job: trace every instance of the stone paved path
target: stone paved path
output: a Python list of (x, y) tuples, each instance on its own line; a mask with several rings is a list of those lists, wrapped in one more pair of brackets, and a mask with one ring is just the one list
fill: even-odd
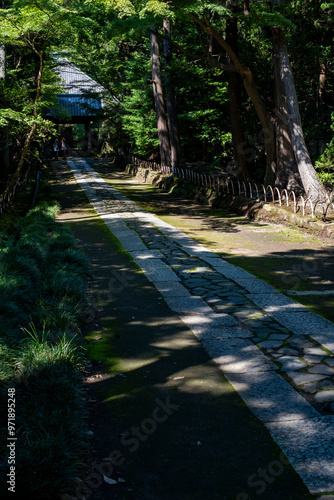
[(334, 491), (334, 426), (334, 417), (326, 412), (334, 396), (334, 325), (247, 272), (221, 258), (177, 229), (146, 212), (107, 183), (82, 158), (68, 161), (78, 183), (96, 211), (126, 251), (163, 296), (170, 309), (176, 313), (202, 343), (206, 350), (247, 405), (266, 426), (303, 480), (311, 494)]

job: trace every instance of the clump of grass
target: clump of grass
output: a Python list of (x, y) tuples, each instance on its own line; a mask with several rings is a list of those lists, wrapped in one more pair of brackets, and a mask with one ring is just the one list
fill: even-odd
[(30, 323), (29, 329), (23, 328), (28, 340), (24, 343), (16, 363), (20, 377), (27, 379), (30, 375), (40, 369), (56, 364), (62, 364), (71, 366), (78, 370), (83, 367), (83, 361), (82, 348), (78, 345), (74, 344), (73, 339), (67, 339), (65, 333), (62, 337), (58, 337), (57, 343), (48, 343), (48, 337), (50, 333), (46, 329), (44, 324), (42, 331), (38, 332), (34, 324)]
[(6, 459), (7, 455), (6, 426), (7, 387), (15, 387), (17, 404), (17, 444), (20, 449), (17, 465), (17, 496), (39, 499), (57, 498), (61, 494), (70, 490), (82, 467), (87, 433), (83, 397), (82, 372), (85, 360), (80, 333), (80, 311), (85, 300), (86, 280), (89, 262), (78, 247), (72, 233), (62, 224), (55, 223), (55, 216), (59, 211), (59, 205), (52, 201), (43, 203), (29, 212), (27, 216), (10, 223), (0, 234), (0, 456), (0, 484), (6, 485)]

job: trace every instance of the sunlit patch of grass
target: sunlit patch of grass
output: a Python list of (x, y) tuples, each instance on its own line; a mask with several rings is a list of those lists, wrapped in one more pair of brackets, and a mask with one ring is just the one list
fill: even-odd
[(81, 347), (73, 343), (73, 339), (67, 339), (65, 335), (58, 338), (58, 342), (50, 344), (47, 339), (50, 333), (45, 327), (39, 332), (32, 322), (28, 328), (22, 328), (27, 337), (26, 342), (23, 343), (16, 364), (18, 371), (18, 375), (27, 379), (33, 373), (37, 370), (42, 369), (54, 364), (61, 364), (70, 365), (78, 369), (83, 367), (83, 352)]

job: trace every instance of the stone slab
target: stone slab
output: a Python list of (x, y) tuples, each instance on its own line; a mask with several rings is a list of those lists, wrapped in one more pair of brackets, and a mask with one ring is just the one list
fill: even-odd
[(304, 349), (304, 353), (308, 355), (315, 356), (323, 357), (326, 356), (326, 352), (321, 348), (312, 346), (314, 347), (307, 347)]
[(114, 225), (121, 228), (126, 228), (127, 226), (125, 222), (120, 218), (119, 214), (115, 213), (110, 214), (110, 213), (103, 215), (102, 214), (101, 219), (108, 225), (109, 223), (111, 228), (113, 224)]
[(216, 328), (218, 329), (226, 327), (235, 326), (239, 326), (239, 323), (231, 316), (227, 314), (213, 314), (207, 315), (192, 313), (194, 314), (184, 313), (180, 313), (180, 317), (185, 324), (192, 330), (194, 334), (199, 336), (209, 328)]
[(206, 262), (211, 266), (215, 268), (216, 267), (221, 267), (227, 264), (228, 266), (232, 266), (227, 261), (217, 256), (217, 255), (213, 253), (209, 256), (204, 255), (202, 258), (205, 262)]
[(138, 234), (134, 231), (128, 228), (129, 227), (120, 228), (116, 228), (107, 224), (107, 225), (109, 229), (117, 239), (122, 240), (120, 239), (124, 240), (122, 241), (134, 238), (135, 239), (139, 238)]
[(227, 262), (225, 262), (225, 263), (213, 266), (216, 271), (227, 278), (235, 281), (238, 279), (256, 279), (253, 275), (242, 269)]
[(202, 333), (198, 334), (198, 338), (202, 340), (214, 341), (214, 340), (218, 342), (226, 339), (245, 338), (252, 338), (253, 334), (248, 329), (237, 326), (232, 326), (230, 327), (223, 327), (219, 329), (215, 328), (210, 328), (204, 329)]
[(137, 219), (142, 220), (155, 222), (156, 218), (155, 216), (139, 209), (140, 210), (138, 210), (132, 213)]
[[(147, 260), (139, 259), (134, 259), (134, 261), (138, 266), (142, 268), (142, 270), (159, 269), (163, 269), (168, 270), (171, 268), (162, 260), (157, 258), (153, 258), (151, 259), (145, 259)], [(160, 254), (161, 256), (162, 258), (162, 254)]]
[(283, 341), (287, 339), (289, 335), (285, 334), (275, 333), (269, 335), (268, 340), (279, 340)]
[(265, 371), (254, 373), (228, 373), (226, 377), (233, 387), (238, 393), (253, 412), (262, 422), (267, 422), (293, 420), (303, 420), (307, 418), (316, 418), (319, 414), (290, 384), (277, 373), (273, 371)]
[(273, 340), (263, 340), (259, 345), (260, 347), (270, 349), (281, 347), (283, 345), (283, 341)]
[(198, 297), (194, 296), (188, 297), (164, 297), (167, 304), (174, 312), (185, 313), (193, 313), (205, 315), (209, 315), (212, 313), (212, 309), (208, 306), (204, 300)]
[(310, 311), (300, 312), (285, 312), (275, 311), (269, 315), (281, 324), (297, 335), (309, 335), (313, 337), (314, 334), (325, 334), (330, 337), (334, 337), (334, 325), (330, 322)]
[(293, 356), (283, 356), (279, 358), (279, 362), (282, 364), (281, 371), (292, 371), (299, 370), (303, 368), (307, 367), (307, 364), (298, 359), (297, 357)]
[(138, 251), (147, 250), (146, 246), (139, 237), (140, 236), (133, 236), (129, 238), (123, 236), (119, 237), (120, 236), (116, 236), (119, 241), (121, 244), (124, 250), (129, 252), (132, 251)]
[(268, 358), (248, 339), (243, 339), (238, 338), (234, 339), (229, 339), (219, 342), (204, 338), (202, 342), (204, 347), (213, 360), (217, 363), (218, 367), (225, 373), (249, 373), (273, 370), (277, 370), (277, 366)]
[(246, 279), (243, 277), (234, 277), (233, 280), (235, 281), (243, 288), (248, 292), (252, 294), (274, 294), (276, 290), (275, 289), (275, 288), (259, 279), (252, 277)]
[(305, 349), (303, 348), (312, 348), (313, 346), (313, 344), (306, 339), (301, 336), (299, 337), (291, 337), (289, 340), (289, 344), (293, 347)]
[(146, 276), (150, 281), (154, 283), (157, 282), (179, 282), (180, 280), (178, 276), (169, 268), (165, 269), (159, 268), (153, 268), (151, 267), (147, 268), (140, 266), (142, 270)]
[(302, 358), (309, 364), (315, 364), (319, 363), (322, 359), (322, 357), (315, 356), (303, 355), (302, 354)]
[(323, 390), (321, 391), (320, 391), (314, 396), (317, 402), (333, 402), (334, 400), (334, 390)]
[(211, 258), (210, 257), (215, 254), (200, 244), (195, 241), (190, 239), (189, 243), (178, 243), (181, 245), (182, 249), (186, 251), (189, 255), (193, 257), (197, 257), (203, 260), (204, 260), (205, 257)]
[[(327, 349), (332, 353), (334, 353), (334, 333), (330, 335), (326, 334), (311, 334), (313, 339), (317, 341), (320, 344)], [(328, 354), (329, 353), (325, 353), (325, 355)]]
[(161, 294), (165, 297), (169, 297), (173, 298), (178, 297), (191, 297), (191, 295), (187, 289), (179, 282), (175, 281), (171, 282), (161, 282), (155, 281), (154, 284), (155, 286)]
[(131, 255), (134, 260), (145, 260), (156, 259), (160, 259), (164, 257), (162, 253), (158, 250), (153, 249), (151, 250), (145, 249), (147, 250), (140, 251), (136, 251), (130, 252)]
[(203, 274), (215, 272), (209, 267), (199, 266), (194, 266), (194, 268), (186, 271), (189, 275)]
[(166, 236), (173, 240), (179, 238), (185, 241), (186, 244), (191, 244), (193, 241), (190, 237), (186, 236), (183, 232), (172, 226), (169, 226), (159, 225), (160, 226), (159, 228), (162, 233)]
[(300, 357), (298, 351), (295, 350), (290, 348), (284, 347), (280, 348), (279, 347), (278, 352), (282, 355), (293, 356)]
[(259, 294), (257, 293), (248, 295), (248, 298), (254, 302), (258, 306), (263, 310), (269, 314), (276, 311), (309, 311), (306, 307), (296, 302), (280, 293)]
[(286, 373), (293, 381), (297, 386), (300, 386), (317, 382), (326, 378), (326, 375), (315, 374), (305, 373), (300, 373), (293, 371), (287, 371)]
[(334, 490), (334, 416), (325, 416), (312, 419), (289, 421), (272, 422), (265, 424), (271, 434), (304, 482), (310, 493), (315, 494)]
[(316, 364), (308, 369), (308, 373), (313, 373), (317, 374), (330, 375), (328, 376), (334, 375), (334, 370), (328, 366), (323, 364)]

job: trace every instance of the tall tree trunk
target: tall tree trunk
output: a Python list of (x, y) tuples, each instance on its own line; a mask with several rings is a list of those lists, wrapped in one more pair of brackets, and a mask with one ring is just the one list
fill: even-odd
[(165, 37), (164, 42), (164, 59), (166, 75), (165, 85), (166, 91), (166, 101), (168, 124), (170, 141), (171, 161), (171, 165), (173, 169), (178, 167), (181, 159), (181, 150), (179, 133), (178, 120), (176, 109), (176, 102), (174, 89), (171, 82), (170, 74), (169, 74), (172, 57), (171, 34), (171, 25), (169, 20), (163, 20), (163, 29)]
[[(320, 67), (319, 78), (319, 83), (317, 97), (316, 105), (317, 119), (317, 124), (321, 124), (325, 123), (324, 100), (326, 85), (326, 63), (321, 63)], [(318, 137), (317, 139), (316, 150), (317, 156), (323, 153), (325, 146), (325, 141), (323, 137)]]
[(264, 142), (266, 157), (266, 170), (264, 182), (268, 185), (272, 185), (275, 183), (276, 169), (276, 157), (275, 136), (274, 129), (262, 97), (261, 97), (254, 81), (252, 73), (247, 67), (242, 75), (244, 86), (254, 106), (261, 124), (264, 137)]
[(6, 50), (5, 45), (0, 45), (0, 79), (5, 79), (6, 77)]
[(284, 93), (286, 97), (286, 108), (289, 119), (289, 127), (294, 155), (305, 192), (309, 198), (313, 201), (320, 199), (323, 200), (327, 199), (327, 193), (325, 188), (318, 178), (307, 149), (303, 133), (298, 101), (294, 83), (293, 76), (286, 45), (285, 34), (277, 29), (276, 36), (280, 38), (278, 50), (278, 54), (280, 67), (280, 76)]
[(273, 30), (273, 58), (274, 80), (275, 113), (276, 123), (276, 154), (277, 158), (276, 179), (276, 185), (282, 188), (295, 189), (302, 189), (301, 180), (295, 160), (290, 131), (288, 110), (287, 109), (287, 99), (285, 95), (281, 78), (280, 59), (279, 55), (281, 38), (277, 34), (276, 30)]
[[(250, 174), (248, 168), (246, 154), (243, 146), (245, 143), (245, 139), (241, 115), (241, 98), (240, 77), (235, 73), (230, 72), (229, 75), (228, 91), (229, 95), (229, 111), (234, 155), (237, 165), (237, 169), (238, 175), (245, 180), (250, 180)], [(238, 44), (237, 40), (238, 30), (238, 25), (236, 17), (230, 17), (226, 23), (226, 41), (232, 48), (236, 55), (238, 55)], [(232, 12), (235, 12), (235, 8), (230, 1), (226, 3)], [(229, 62), (232, 62), (230, 57), (227, 56)]]
[(156, 28), (153, 26), (150, 35), (150, 48), (152, 72), (153, 90), (157, 119), (157, 125), (159, 141), (160, 155), (161, 163), (164, 165), (170, 165), (170, 145), (164, 101), (163, 92), (163, 88), (161, 78), (160, 57), (160, 53)]
[(323, 102), (323, 98), (325, 90), (326, 82), (326, 64), (322, 62), (319, 76), (319, 80), (318, 99), (318, 103), (320, 106)]

